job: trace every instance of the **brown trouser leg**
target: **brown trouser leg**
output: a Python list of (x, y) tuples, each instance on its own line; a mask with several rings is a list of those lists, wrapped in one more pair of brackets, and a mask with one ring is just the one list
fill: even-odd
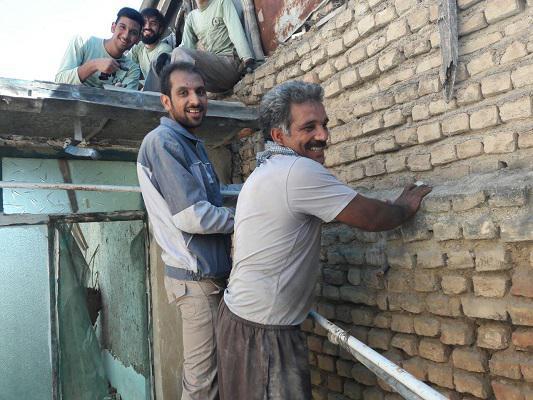
[(278, 326), (257, 324), (240, 318), (231, 312), (222, 300), (219, 309), (217, 325), (217, 358), (219, 374), (219, 391), (221, 400), (311, 400), (311, 388), (307, 348), (304, 335), (297, 326)]

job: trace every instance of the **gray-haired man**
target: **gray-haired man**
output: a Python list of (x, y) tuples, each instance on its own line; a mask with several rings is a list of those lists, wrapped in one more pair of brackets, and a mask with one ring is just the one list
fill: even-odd
[(311, 392), (305, 338), (299, 327), (311, 308), (313, 290), (319, 271), (319, 256), (321, 223), (335, 220), (369, 231), (381, 231), (395, 228), (415, 214), (423, 198), (431, 189), (427, 186), (408, 186), (394, 202), (388, 203), (365, 197), (339, 181), (322, 166), (328, 134), (327, 126), (328, 120), (322, 101), (324, 92), (319, 85), (293, 81), (277, 86), (264, 96), (260, 109), (260, 122), (265, 133), (269, 133), (275, 143), (259, 156), (259, 160), (265, 160), (253, 172), (244, 185), (238, 200), (235, 221), (235, 245), (233, 269), (219, 311), (217, 326), (217, 349), (219, 372), (219, 389), (222, 400), (311, 399)]

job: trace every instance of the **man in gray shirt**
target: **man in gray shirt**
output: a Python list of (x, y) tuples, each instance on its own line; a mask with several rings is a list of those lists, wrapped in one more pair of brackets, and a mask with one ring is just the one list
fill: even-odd
[(182, 400), (188, 399), (202, 400), (218, 398), (215, 338), (214, 334), (216, 314), (225, 280), (230, 273), (230, 235), (233, 231), (234, 215), (233, 209), (222, 207), (222, 198), (218, 179), (208, 158), (205, 147), (194, 133), (201, 124), (207, 110), (207, 101), (205, 83), (199, 70), (189, 63), (177, 63), (166, 66), (161, 75), (161, 102), (170, 115), (162, 118), (159, 126), (146, 135), (140, 148), (137, 163), (137, 171), (143, 197), (155, 238), (162, 249), (162, 258), (165, 264), (165, 284), (169, 302), (174, 303), (181, 312), (183, 324), (183, 341), (184, 351)]
[(259, 112), (260, 123), (264, 133), (269, 133), (275, 143), (268, 146), (266, 151), (258, 157), (260, 164), (246, 181), (239, 196), (235, 220), (234, 264), (219, 312), (217, 324), (217, 348), (219, 371), (219, 387), (222, 400), (311, 399), (307, 352), (304, 335), (299, 328), (311, 308), (313, 289), (319, 273), (320, 236), (322, 223), (336, 220), (367, 231), (381, 231), (396, 228), (415, 214), (423, 198), (431, 189), (427, 186), (409, 185), (396, 200), (389, 203), (365, 197), (339, 181), (324, 166), (324, 151), (328, 137), (328, 120), (323, 104), (323, 90), (319, 85), (293, 81), (277, 86), (264, 96)]

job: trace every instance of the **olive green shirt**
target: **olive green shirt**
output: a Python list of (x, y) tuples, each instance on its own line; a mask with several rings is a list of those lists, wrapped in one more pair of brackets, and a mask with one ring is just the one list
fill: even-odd
[(165, 53), (172, 53), (172, 47), (168, 43), (160, 41), (154, 48), (150, 49), (145, 44), (141, 42), (133, 46), (129, 54), (134, 62), (139, 64), (143, 77), (146, 78), (150, 69), (152, 60), (157, 59), (160, 54)]

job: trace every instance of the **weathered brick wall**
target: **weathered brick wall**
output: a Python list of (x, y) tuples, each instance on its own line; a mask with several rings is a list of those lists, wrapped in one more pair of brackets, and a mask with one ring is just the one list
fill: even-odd
[[(437, 0), (361, 0), (348, 2), (346, 9), (328, 23), (278, 50), (266, 63), (236, 86), (236, 93), (248, 104), (257, 104), (263, 94), (274, 85), (290, 79), (306, 79), (324, 85), (331, 135), (326, 164), (338, 177), (364, 193), (382, 198), (394, 198), (405, 183), (420, 179), (435, 186), (416, 218), (400, 229), (385, 233), (365, 233), (337, 223), (324, 226), (321, 258), (323, 274), (317, 288), (319, 312), (415, 375), (455, 399), (533, 399), (533, 221), (532, 212), (533, 118), (532, 107), (533, 79), (533, 0), (459, 0), (459, 64), (453, 100), (445, 103), (438, 71), (441, 63)], [(303, 325), (308, 335), (314, 399), (395, 399), (400, 398), (346, 353), (328, 341), (323, 331), (309, 320)], [(244, 139), (240, 154), (244, 178), (253, 168), (254, 147), (261, 147), (260, 137)]]

